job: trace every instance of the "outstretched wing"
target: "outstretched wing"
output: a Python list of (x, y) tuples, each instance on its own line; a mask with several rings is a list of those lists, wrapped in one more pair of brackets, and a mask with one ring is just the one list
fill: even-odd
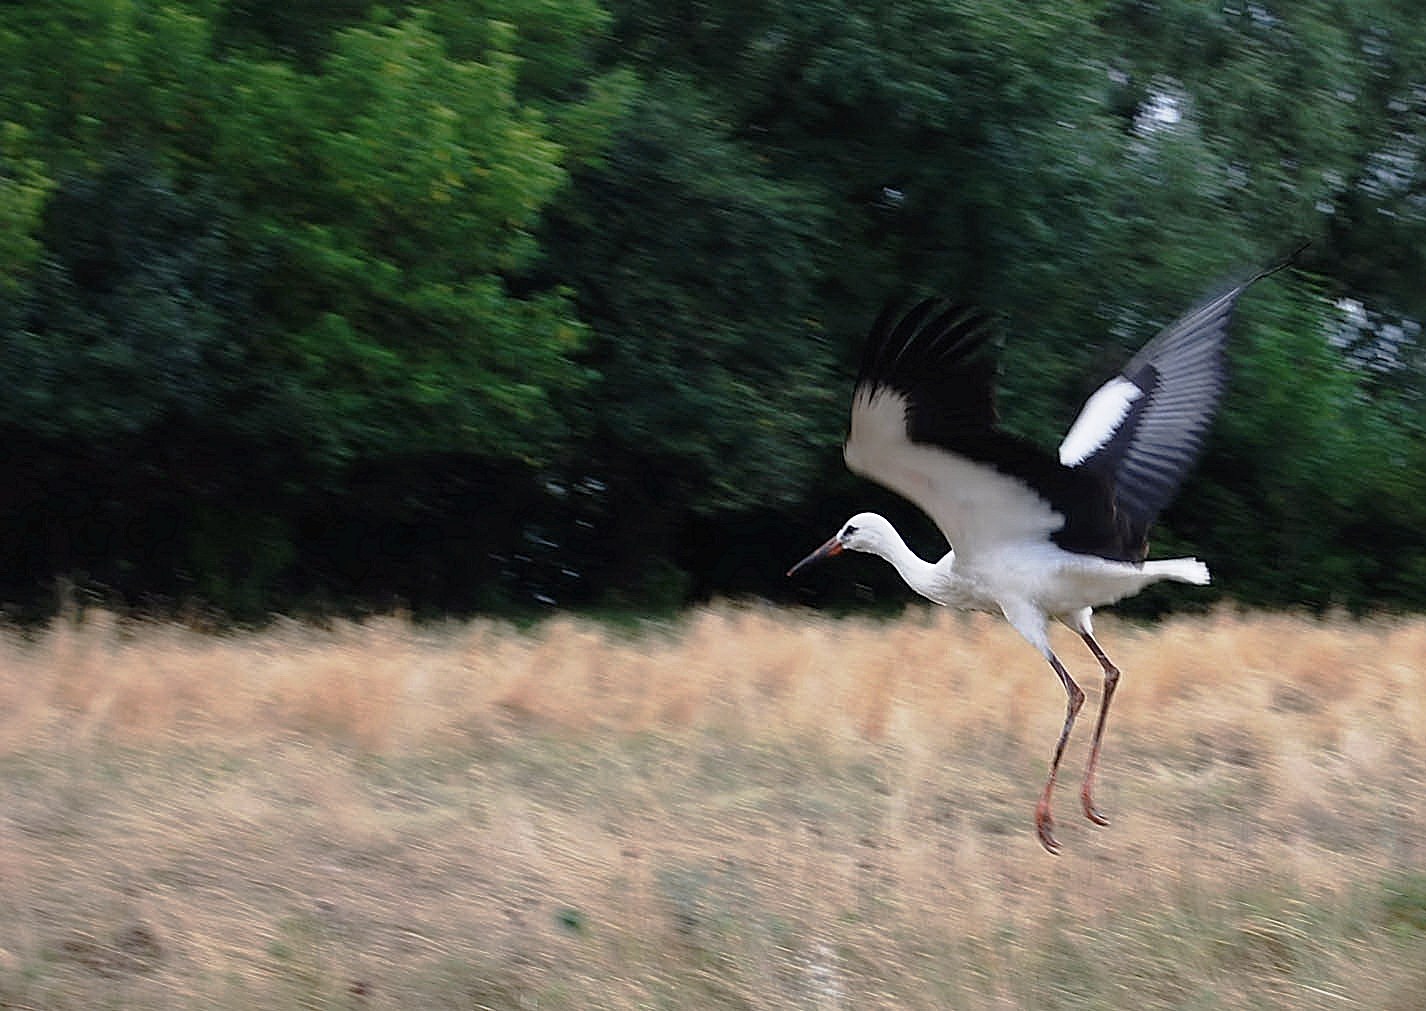
[(1283, 262), (1256, 275), (1190, 311), (1159, 334), (1131, 360), (1125, 368), (1090, 397), (1059, 447), (1059, 460), (1063, 465), (1100, 476), (1112, 485), (1116, 510), (1131, 539), (1142, 542), (1158, 514), (1174, 497), (1201, 452), (1227, 380), (1225, 347), (1232, 315), (1243, 292), (1253, 283), (1289, 265), (1305, 247), (1305, 243)]
[(1176, 322), (1134, 357), (1119, 375), (1111, 379), (1090, 397), (1059, 447), (1061, 463), (1104, 475), (1114, 486), (1116, 503), (1137, 530), (1145, 531), (1176, 493), (1200, 453), (1226, 382), (1225, 339), (1241, 287), (1215, 299)]
[(909, 498), (932, 518), (963, 559), (1008, 543), (1053, 540), (1070, 549), (1117, 555), (1118, 536), (1109, 486), (1097, 473), (1065, 467), (1044, 451), (997, 428), (994, 394), (995, 365), (987, 347), (993, 332), (985, 315), (966, 307), (927, 299), (899, 318), (891, 311), (882, 312), (868, 338), (855, 391), (845, 457), (849, 468)]

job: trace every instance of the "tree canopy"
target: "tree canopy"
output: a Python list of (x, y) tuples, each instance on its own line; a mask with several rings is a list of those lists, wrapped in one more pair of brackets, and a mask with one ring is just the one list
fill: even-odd
[(902, 596), (879, 569), (788, 586), (784, 564), (863, 504), (891, 511), (928, 555), (943, 546), (913, 511), (845, 473), (838, 453), (860, 336), (886, 300), (938, 293), (979, 303), (1001, 320), (1005, 424), (1052, 446), (1086, 395), (1161, 326), (1202, 297), (1311, 239), (1301, 263), (1245, 296), (1231, 351), (1236, 375), (1204, 462), (1155, 532), (1156, 542), (1210, 559), (1218, 594), (1258, 605), (1426, 607), (1426, 293), (1426, 24), (1401, 0), (1273, 2), (974, 0), (585, 1), (277, 4), (271, 0), (58, 0), (0, 7), (0, 423), (11, 462), (0, 600), (18, 614), (48, 607), (56, 579), (134, 606), (211, 606), (245, 619), (279, 609), (407, 606), (426, 612), (569, 605), (665, 606), (726, 592), (835, 604)]

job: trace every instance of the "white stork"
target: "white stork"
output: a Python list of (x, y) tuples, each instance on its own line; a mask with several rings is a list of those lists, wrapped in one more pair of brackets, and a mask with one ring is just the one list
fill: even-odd
[(1067, 695), (1066, 714), (1035, 814), (1038, 839), (1049, 852), (1058, 853), (1050, 802), (1062, 753), (1085, 697), (1051, 648), (1046, 626), (1052, 617), (1079, 634), (1103, 668), (1104, 687), (1081, 794), (1084, 813), (1095, 824), (1107, 824), (1091, 797), (1105, 723), (1120, 673), (1092, 635), (1091, 608), (1112, 603), (1163, 579), (1207, 585), (1209, 569), (1195, 557), (1148, 561), (1147, 530), (1176, 492), (1199, 454), (1225, 384), (1224, 347), (1234, 306), (1248, 286), (1293, 261), (1289, 259), (1210, 300), (1166, 328), (1087, 401), (1054, 456), (996, 427), (993, 361), (983, 351), (992, 331), (982, 313), (935, 300), (923, 301), (899, 319), (886, 310), (871, 329), (853, 396), (850, 431), (843, 454), (850, 469), (903, 495), (932, 517), (952, 548), (936, 563), (917, 557), (884, 517), (861, 512), (787, 574), (848, 549), (873, 553), (889, 561), (913, 590), (941, 605), (999, 613), (1050, 662)]

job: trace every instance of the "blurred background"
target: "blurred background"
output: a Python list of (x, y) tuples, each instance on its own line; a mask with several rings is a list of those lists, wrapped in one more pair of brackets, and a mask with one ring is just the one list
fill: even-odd
[(1406, 0), (1265, 2), (993, 0), (725, 0), (434, 0), (421, 4), (356, 0), (56, 0), (0, 6), (0, 440), (7, 466), (0, 496), (0, 601), (12, 617), (45, 617), (70, 591), (115, 607), (210, 610), (245, 621), (271, 613), (505, 613), (564, 607), (656, 610), (730, 594), (842, 607), (905, 599), (894, 572), (870, 559), (788, 582), (784, 570), (859, 508), (887, 511), (926, 556), (943, 547), (913, 508), (845, 472), (839, 451), (860, 339), (887, 298), (937, 293), (977, 302), (1000, 317), (1005, 335), (1001, 406), (1006, 426), (1052, 448), (1086, 396), (1159, 328), (1198, 300), (1311, 239), (1298, 269), (1255, 287), (1243, 301), (1232, 347), (1235, 378), (1202, 466), (1157, 530), (1156, 549), (1209, 559), (1217, 585), (1194, 599), (1356, 610), (1426, 608), (1426, 160), (1426, 22)]

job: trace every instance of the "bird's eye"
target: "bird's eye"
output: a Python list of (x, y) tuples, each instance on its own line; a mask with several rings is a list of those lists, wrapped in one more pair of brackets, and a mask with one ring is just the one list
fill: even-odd
[(853, 536), (857, 531), (857, 527), (849, 524), (844, 529), (842, 533), (843, 538)]

